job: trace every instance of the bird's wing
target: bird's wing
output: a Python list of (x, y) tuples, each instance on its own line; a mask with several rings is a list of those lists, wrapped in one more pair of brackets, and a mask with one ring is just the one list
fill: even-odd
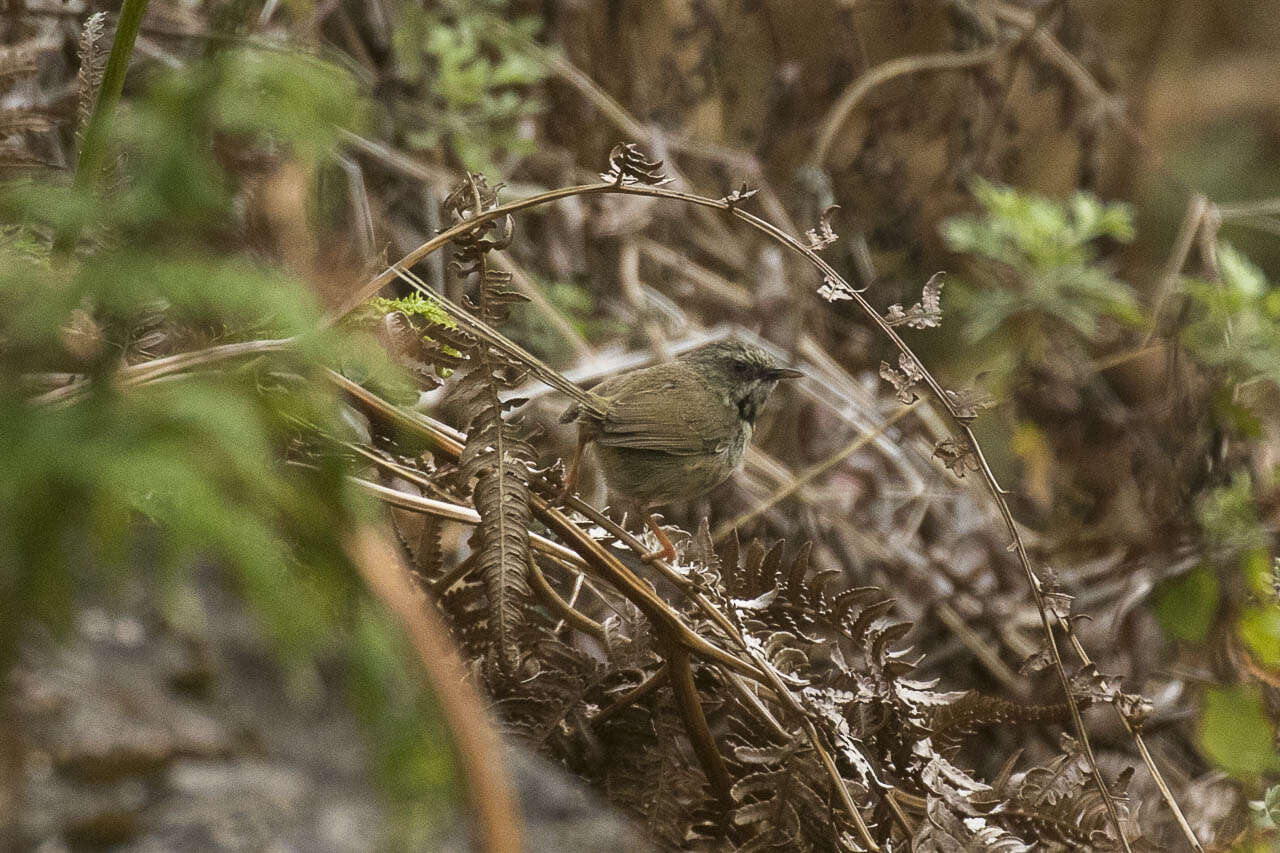
[(609, 401), (603, 420), (592, 419), (597, 431), (595, 439), (601, 445), (658, 451), (679, 455), (692, 455), (721, 451), (737, 430), (737, 412), (711, 392), (703, 381), (682, 365), (665, 364), (616, 377), (600, 384), (592, 391)]

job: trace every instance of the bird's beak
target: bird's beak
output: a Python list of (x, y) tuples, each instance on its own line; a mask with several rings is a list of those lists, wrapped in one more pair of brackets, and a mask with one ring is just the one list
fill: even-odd
[(771, 372), (771, 378), (777, 380), (799, 378), (805, 375), (802, 371), (792, 368), (781, 367), (779, 368), (773, 368)]

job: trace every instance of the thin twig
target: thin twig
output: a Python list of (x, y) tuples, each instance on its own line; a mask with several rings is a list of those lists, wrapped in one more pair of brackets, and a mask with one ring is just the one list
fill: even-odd
[(1168, 166), (1160, 152), (1153, 146), (1144, 133), (1128, 116), (1120, 99), (1109, 93), (1087, 68), (1048, 31), (1036, 28), (1036, 15), (1032, 12), (1008, 3), (993, 3), (992, 7), (996, 18), (1002, 23), (1013, 26), (1024, 32), (1032, 32), (1031, 40), (1042, 58), (1061, 72), (1076, 90), (1084, 94), (1095, 108), (1127, 137), (1132, 144), (1143, 152), (1151, 166), (1184, 190), (1192, 191), (1185, 181)]
[[(766, 721), (775, 734), (786, 742), (790, 742), (794, 737), (793, 733), (789, 731), (779, 722), (745, 681), (735, 673), (725, 672), (727, 683), (732, 686), (742, 699), (755, 710), (757, 716)], [(777, 697), (768, 691), (776, 701)]]
[(1035, 13), (1034, 26), (1023, 31), (1018, 37), (1010, 50), (1011, 61), (1003, 84), (999, 103), (984, 135), (974, 148), (975, 152), (972, 159), (977, 171), (981, 173), (988, 158), (991, 145), (1006, 114), (1016, 78), (1029, 41), (1040, 33), (1066, 4), (1067, 0), (1051, 0)]
[(613, 703), (603, 709), (589, 720), (591, 727), (597, 729), (610, 719), (627, 708), (646, 697), (660, 686), (667, 673), (667, 665), (663, 663), (637, 686), (617, 697)]
[(898, 77), (923, 72), (968, 68), (988, 63), (1006, 51), (1011, 43), (996, 43), (981, 48), (960, 52), (951, 52), (903, 57), (887, 61), (864, 72), (845, 90), (828, 111), (819, 131), (812, 159), (813, 166), (824, 168), (837, 135), (861, 100), (873, 89)]
[[(480, 524), (480, 516), (474, 509), (462, 505), (440, 501), (387, 487), (365, 479), (353, 476), (347, 478), (363, 490), (387, 504), (411, 511), (418, 512), (473, 526)], [(579, 569), (585, 567), (586, 563), (575, 551), (536, 533), (530, 533), (531, 544), (535, 550)]]
[(1222, 204), (1218, 205), (1219, 212), (1224, 221), (1245, 217), (1280, 215), (1280, 198), (1269, 198), (1260, 200)]
[(1178, 290), (1179, 278), (1210, 207), (1209, 199), (1198, 193), (1192, 196), (1181, 224), (1170, 256), (1166, 262), (1153, 303), (1151, 324), (1142, 342), (1143, 346), (1150, 344), (1153, 338), (1162, 328), (1166, 304)]
[(841, 463), (850, 456), (874, 441), (900, 419), (914, 411), (923, 402), (918, 399), (909, 405), (900, 407), (888, 418), (878, 425), (875, 431), (860, 434), (840, 449), (825, 459), (806, 468), (783, 486), (733, 519), (723, 523), (712, 533), (712, 539), (718, 542), (731, 532), (757, 517)]
[(709, 728), (692, 674), (688, 650), (681, 645), (668, 641), (664, 648), (668, 677), (695, 754), (714, 793), (722, 808), (727, 811), (733, 802), (730, 793), (732, 781)]
[(1022, 567), (1039, 614), (1044, 638), (1065, 696), (1081, 751), (1086, 759), (1118, 838), (1127, 853), (1131, 853), (1131, 846), (1124, 832), (1117, 805), (1097, 763), (1082, 715), (1054, 633), (1049, 610), (1044, 598), (1042, 585), (1032, 566), (1029, 555), (1007, 501), (989, 464), (970, 427), (958, 418), (957, 421), (968, 446), (978, 463), (983, 479), (992, 495), (1012, 537), (1012, 545)]
[[(1198, 853), (1203, 853), (1203, 848), (1196, 836), (1147, 746), (1141, 733), (1114, 702), (1112, 706), (1125, 729), (1134, 741), (1145, 764), (1189, 845)], [(1089, 667), (1093, 662), (1078, 637), (1073, 627), (1068, 622), (1066, 632), (1074, 650), (1084, 666)]]
[(605, 631), (602, 625), (576, 609), (561, 597), (548, 581), (538, 565), (535, 555), (530, 554), (528, 563), (532, 588), (545, 603), (559, 614), (561, 618), (578, 630), (591, 636), (602, 642), (605, 640)]
[[(220, 345), (160, 358), (119, 369), (113, 375), (113, 381), (119, 387), (130, 387), (146, 383), (165, 376), (238, 357), (287, 350), (297, 342), (296, 338), (267, 339)], [(71, 383), (32, 398), (30, 402), (36, 405), (70, 404), (81, 398), (88, 390), (89, 380), (82, 378)]]

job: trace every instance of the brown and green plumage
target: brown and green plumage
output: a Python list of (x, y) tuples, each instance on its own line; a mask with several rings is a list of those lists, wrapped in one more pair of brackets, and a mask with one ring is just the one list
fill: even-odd
[[(697, 497), (725, 481), (739, 465), (760, 411), (779, 379), (798, 376), (801, 372), (781, 366), (766, 350), (733, 340), (708, 344), (671, 362), (632, 371), (606, 380), (592, 389), (593, 411), (575, 402), (560, 420), (579, 423), (579, 443), (566, 481), (566, 492), (575, 486), (582, 450), (593, 443), (610, 491), (646, 511), (651, 506)], [(649, 523), (664, 545), (662, 555), (669, 560), (675, 552), (665, 535), (649, 515)]]

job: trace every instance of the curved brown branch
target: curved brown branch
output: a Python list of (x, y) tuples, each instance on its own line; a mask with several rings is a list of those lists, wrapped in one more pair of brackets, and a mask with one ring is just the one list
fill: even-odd
[(727, 812), (733, 803), (730, 791), (732, 781), (710, 731), (693, 679), (688, 650), (674, 643), (666, 642), (664, 647), (668, 677), (694, 751), (723, 812)]
[(379, 526), (367, 525), (353, 532), (346, 545), (349, 557), (371, 591), (402, 626), (417, 653), (450, 734), (465, 783), (479, 848), (489, 853), (519, 853), (523, 849), (518, 807), (504, 772), (497, 735), (485, 716), (483, 700), (467, 678), (465, 669), (433, 607), (427, 606), (412, 584), (409, 569), (388, 534)]
[(532, 590), (543, 602), (569, 624), (576, 629), (603, 642), (606, 637), (604, 626), (579, 611), (562, 598), (546, 578), (533, 555), (529, 557), (529, 574)]
[(819, 169), (824, 167), (836, 136), (856, 107), (869, 92), (892, 79), (910, 74), (972, 67), (990, 62), (1006, 51), (1010, 45), (998, 43), (969, 51), (940, 53), (896, 58), (871, 68), (861, 75), (845, 90), (828, 111), (819, 131), (812, 161)]

